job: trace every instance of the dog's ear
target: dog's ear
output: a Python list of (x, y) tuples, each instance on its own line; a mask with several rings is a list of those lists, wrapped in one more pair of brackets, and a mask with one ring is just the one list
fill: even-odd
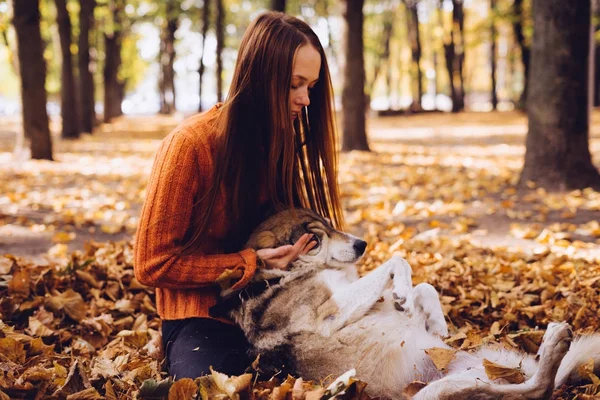
[(263, 232), (262, 232), (257, 236), (256, 243), (259, 249), (266, 248), (272, 248), (276, 246), (277, 241), (274, 233), (270, 231), (265, 231)]
[(308, 232), (307, 227), (306, 229), (306, 224), (296, 224), (292, 229), (290, 235), (290, 244), (294, 244), (299, 240), (301, 236)]

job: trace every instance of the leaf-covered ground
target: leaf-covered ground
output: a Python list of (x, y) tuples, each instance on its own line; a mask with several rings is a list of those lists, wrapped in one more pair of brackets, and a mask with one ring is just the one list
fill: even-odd
[[(371, 121), (372, 153), (353, 153), (340, 156), (340, 179), (348, 230), (365, 238), (370, 243), (360, 268), (365, 273), (396, 253), (405, 257), (413, 267), (415, 283), (428, 281), (438, 289), (451, 329), (449, 344), (468, 351), (489, 342), (535, 352), (548, 321), (567, 320), (580, 333), (600, 330), (599, 308), (600, 288), (600, 193), (586, 190), (553, 195), (535, 187), (525, 193), (514, 190), (523, 158), (525, 122), (519, 114), (466, 114), (458, 116), (429, 115)], [(56, 142), (57, 163), (21, 160), (13, 145), (9, 120), (0, 131), (0, 283), (0, 398), (125, 398), (168, 392), (168, 382), (162, 382), (159, 328), (151, 290), (140, 285), (133, 276), (131, 242), (153, 157), (161, 137), (176, 123), (176, 119), (132, 118), (115, 123), (76, 142)], [(245, 386), (257, 398), (330, 398), (337, 389), (325, 390), (331, 381), (310, 383), (290, 378), (283, 382), (251, 382), (247, 376), (228, 380), (218, 374), (200, 381), (181, 381), (171, 388), (172, 398), (184, 398), (199, 388), (203, 397), (226, 396)], [(562, 388), (555, 398), (591, 398), (599, 393), (600, 381), (591, 373), (589, 382), (579, 387)], [(360, 398), (362, 385), (355, 381), (344, 398)], [(594, 137), (590, 145), (597, 160), (600, 142)]]

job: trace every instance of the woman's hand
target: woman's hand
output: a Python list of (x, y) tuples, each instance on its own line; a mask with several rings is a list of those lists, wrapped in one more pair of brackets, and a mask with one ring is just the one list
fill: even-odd
[(299, 255), (304, 255), (314, 248), (318, 243), (310, 240), (312, 235), (307, 233), (301, 236), (299, 240), (293, 245), (286, 245), (275, 248), (270, 248), (260, 249), (256, 251), (257, 256), (264, 262), (266, 269), (286, 269), (291, 262), (297, 259)]

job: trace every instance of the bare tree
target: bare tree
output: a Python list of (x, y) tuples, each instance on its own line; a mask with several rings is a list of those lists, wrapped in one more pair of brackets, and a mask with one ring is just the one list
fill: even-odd
[(529, 120), (529, 130), (527, 135), (525, 161), (520, 180), (521, 187), (531, 180), (550, 190), (559, 190), (589, 187), (600, 188), (600, 175), (592, 163), (589, 149), (588, 64), (590, 45), (591, 6), (589, 1), (583, 2), (567, 2), (563, 0), (533, 0), (534, 29), (531, 58), (531, 77), (536, 77), (528, 81), (527, 109)]
[(490, 89), (491, 97), (492, 109), (497, 110), (498, 100), (496, 86), (497, 86), (496, 71), (497, 58), (496, 45), (496, 41), (497, 33), (495, 25), (496, 0), (490, 0), (490, 33), (491, 39), (490, 37), (491, 46), (490, 51), (491, 55), (490, 59), (491, 75), (491, 91)]
[(72, 40), (71, 23), (66, 4), (66, 0), (55, 0), (62, 56), (61, 85), (61, 101), (62, 135), (63, 138), (77, 138), (80, 136), (76, 95), (73, 67), (71, 48)]
[(271, 0), (271, 9), (275, 11), (285, 12), (286, 8), (286, 0)]
[[(451, 26), (445, 35), (444, 42), (444, 50), (452, 100), (452, 112), (458, 112), (464, 110), (464, 99), (465, 95), (464, 88), (464, 78), (463, 71), (465, 55), (464, 51), (465, 47), (464, 34), (464, 17), (463, 0), (452, 0), (453, 5)], [(440, 10), (444, 0), (440, 0), (439, 4)]]
[(46, 67), (43, 55), (40, 27), (40, 21), (39, 0), (13, 0), (13, 7), (14, 13), (13, 22), (16, 32), (19, 63), (19, 70), (21, 81), (21, 92), (23, 127), (25, 138), (30, 142), (31, 155), (32, 159), (43, 159), (52, 160), (52, 145), (49, 127), (49, 121), (46, 108), (47, 100), (47, 94), (45, 89)]
[(412, 60), (411, 73), (413, 85), (412, 86), (412, 95), (413, 99), (410, 109), (413, 111), (422, 111), (421, 100), (423, 96), (423, 91), (421, 61), (422, 51), (420, 38), (418, 10), (417, 7), (420, 0), (403, 0), (406, 7), (407, 15), (407, 25), (408, 37), (411, 50)]
[(225, 19), (223, 0), (216, 0), (216, 9), (217, 13), (216, 18), (216, 32), (217, 44), (216, 53), (217, 64), (216, 68), (217, 88), (217, 101), (223, 101), (223, 65), (222, 54), (224, 46), (224, 17)]
[(205, 69), (204, 58), (206, 46), (206, 37), (208, 32), (209, 24), (210, 10), (211, 0), (204, 0), (202, 10), (202, 26), (201, 30), (202, 34), (201, 57), (200, 55), (198, 74), (199, 72), (199, 102), (198, 111), (202, 111), (202, 90), (203, 88), (202, 81)]
[(165, 25), (162, 30), (159, 55), (160, 73), (159, 83), (160, 107), (159, 112), (162, 114), (172, 114), (176, 109), (175, 75), (174, 64), (176, 55), (175, 46), (175, 34), (178, 28), (180, 9), (176, 0), (168, 0), (166, 3), (166, 12)]
[(96, 4), (96, 0), (80, 0), (80, 8), (79, 17), (80, 31), (78, 41), (78, 65), (80, 82), (79, 87), (80, 111), (80, 125), (83, 132), (92, 133), (94, 125), (96, 124), (95, 103), (95, 87), (93, 73), (96, 65), (92, 61), (90, 55), (90, 32), (94, 23), (94, 9)]
[(530, 50), (529, 46), (526, 42), (524, 32), (524, 22), (528, 17), (525, 13), (523, 0), (514, 0), (513, 8), (514, 14), (513, 31), (521, 52), (521, 59), (524, 71), (524, 80), (523, 91), (517, 105), (519, 109), (525, 109), (526, 105), (529, 75), (530, 65)]
[(118, 74), (122, 61), (121, 55), (122, 43), (122, 29), (124, 6), (124, 0), (109, 0), (109, 12), (112, 19), (104, 36), (105, 47), (104, 80), (104, 121), (109, 122), (114, 118), (122, 115), (122, 102), (124, 94), (124, 82), (120, 81)]
[(345, 47), (346, 61), (344, 71), (344, 84), (342, 94), (343, 120), (343, 130), (342, 151), (360, 150), (369, 151), (366, 133), (366, 99), (364, 90), (365, 80), (363, 30), (363, 22), (364, 18), (363, 11), (364, 0), (344, 0), (345, 40)]

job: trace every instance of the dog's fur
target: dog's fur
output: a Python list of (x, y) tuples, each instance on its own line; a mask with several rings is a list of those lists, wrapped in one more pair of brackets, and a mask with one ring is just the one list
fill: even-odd
[[(230, 314), (244, 331), (251, 343), (253, 356), (260, 354), (261, 365), (271, 373), (278, 371), (294, 372), (305, 378), (316, 380), (339, 375), (354, 367), (359, 378), (368, 383), (368, 394), (391, 399), (403, 399), (403, 389), (410, 383), (417, 380), (429, 383), (412, 398), (419, 399), (535, 399), (549, 398), (555, 387), (579, 380), (578, 365), (594, 358), (596, 374), (600, 366), (600, 335), (580, 337), (573, 342), (570, 327), (565, 323), (550, 324), (546, 332), (537, 357), (507, 350), (482, 349), (474, 353), (459, 351), (445, 373), (438, 371), (424, 350), (435, 347), (449, 348), (441, 338), (449, 333), (436, 290), (426, 282), (412, 287), (410, 265), (403, 259), (395, 256), (359, 280), (355, 264), (365, 251), (366, 241), (333, 229), (327, 221), (309, 210), (295, 209), (277, 214), (259, 226), (247, 244), (255, 249), (275, 247), (293, 243), (305, 232), (314, 234), (318, 245), (306, 255), (301, 256), (286, 270), (259, 270), (253, 285), (238, 295), (242, 302)], [(486, 375), (482, 362), (484, 358), (507, 367), (521, 368), (526, 380), (520, 384), (492, 381)]]

